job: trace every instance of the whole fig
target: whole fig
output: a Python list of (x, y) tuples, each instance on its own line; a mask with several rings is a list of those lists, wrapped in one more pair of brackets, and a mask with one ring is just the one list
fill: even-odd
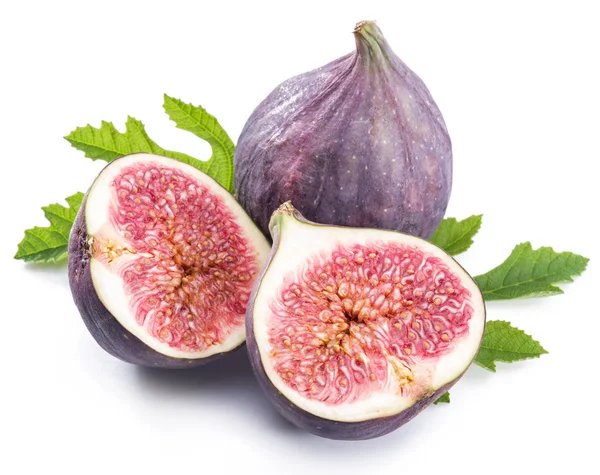
[(239, 201), (266, 236), (271, 213), (283, 202), (291, 200), (307, 219), (327, 224), (391, 229), (426, 238), (431, 236), (443, 218), (451, 191), (452, 169), (451, 142), (442, 116), (423, 81), (397, 57), (374, 22), (359, 22), (355, 28), (356, 51), (319, 68), (284, 81), (257, 107), (247, 122), (240, 136), (234, 158), (236, 188)]

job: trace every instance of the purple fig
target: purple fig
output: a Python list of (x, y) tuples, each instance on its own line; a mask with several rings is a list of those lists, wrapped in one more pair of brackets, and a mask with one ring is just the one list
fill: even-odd
[(477, 354), (485, 326), (485, 306), (481, 293), (473, 280), (451, 256), (425, 240), (398, 232), (375, 229), (326, 226), (307, 221), (288, 203), (284, 203), (273, 215), (270, 225), (273, 241), (271, 254), (253, 290), (246, 317), (247, 346), (252, 366), (263, 389), (279, 412), (293, 423), (319, 436), (335, 439), (365, 439), (385, 435), (409, 421), (447, 390), (460, 378)]
[(236, 190), (239, 201), (263, 232), (267, 235), (270, 215), (284, 201), (291, 200), (308, 219), (322, 223), (396, 230), (425, 238), (431, 236), (444, 216), (451, 190), (452, 170), (451, 142), (442, 116), (422, 80), (395, 55), (375, 22), (359, 22), (355, 27), (356, 51), (313, 71), (292, 78), (279, 85), (254, 111), (241, 133), (234, 157)]
[(153, 367), (186, 368), (202, 364), (239, 347), (245, 340), (244, 317), (251, 290), (269, 250), (267, 241), (232, 196), (212, 179), (192, 166), (165, 157), (140, 153), (122, 157), (105, 166), (87, 193), (71, 232), (69, 247), (69, 279), (74, 300), (88, 329), (101, 347), (114, 356), (131, 363)]

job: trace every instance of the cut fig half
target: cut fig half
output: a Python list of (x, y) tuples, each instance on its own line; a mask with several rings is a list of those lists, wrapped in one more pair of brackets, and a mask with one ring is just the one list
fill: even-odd
[(268, 254), (269, 246), (265, 238), (230, 194), (210, 177), (191, 166), (165, 157), (147, 154), (132, 154), (115, 160), (103, 169), (87, 193), (72, 229), (69, 247), (69, 278), (74, 300), (89, 331), (105, 350), (124, 361), (145, 366), (175, 368), (196, 366), (239, 347), (245, 340), (244, 317), (253, 284)]
[(485, 325), (485, 307), (481, 293), (474, 281), (452, 257), (426, 240), (392, 231), (319, 225), (306, 220), (287, 202), (272, 215), (270, 230), (274, 241), (269, 259), (253, 291), (247, 314), (247, 346), (253, 368), (263, 388), (281, 414), (298, 426), (320, 436), (335, 439), (365, 439), (384, 435), (406, 423), (453, 385), (467, 369), (478, 351)]

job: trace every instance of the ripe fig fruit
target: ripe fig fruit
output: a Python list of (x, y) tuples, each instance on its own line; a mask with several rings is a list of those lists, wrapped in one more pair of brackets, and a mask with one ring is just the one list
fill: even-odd
[(103, 169), (87, 193), (71, 232), (69, 247), (69, 279), (74, 300), (88, 329), (101, 347), (114, 356), (131, 363), (152, 367), (181, 368), (196, 366), (238, 347), (245, 341), (244, 318), (252, 287), (268, 254), (269, 246), (265, 238), (231, 195), (212, 179), (192, 166), (165, 157), (140, 153), (116, 159)]
[(358, 22), (354, 31), (356, 51), (313, 71), (291, 78), (280, 85), (256, 108), (243, 129), (234, 155), (235, 183), (239, 202), (267, 236), (271, 211), (290, 199), (306, 218), (320, 223), (396, 230), (425, 238), (433, 234), (444, 215), (450, 195), (452, 175), (452, 155), (451, 142), (442, 116), (424, 83), (394, 54), (375, 22)]
[(269, 259), (254, 287), (247, 313), (247, 346), (253, 368), (262, 387), (280, 413), (296, 425), (322, 437), (337, 439), (369, 439), (389, 433), (410, 420), (452, 386), (469, 366), (478, 351), (485, 325), (485, 307), (481, 293), (473, 280), (454, 259), (432, 244), (419, 238), (397, 232), (373, 229), (326, 226), (307, 221), (288, 203), (284, 203), (273, 215), (270, 225), (274, 243)]

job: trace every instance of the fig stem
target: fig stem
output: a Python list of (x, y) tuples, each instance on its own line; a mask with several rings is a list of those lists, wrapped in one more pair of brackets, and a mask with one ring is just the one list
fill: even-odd
[(353, 31), (353, 33), (356, 33), (360, 31), (367, 22), (368, 21), (361, 21), (357, 22)]
[(352, 33), (357, 33), (363, 29), (363, 27), (364, 27), (369, 24), (375, 24), (375, 20), (362, 20), (364, 21), (359, 21), (354, 27), (354, 31), (353, 29)]
[(371, 57), (376, 57), (380, 55), (387, 59), (388, 58), (387, 49), (387, 43), (380, 28), (377, 25), (375, 21), (367, 20), (369, 21), (361, 21), (357, 23), (353, 31), (355, 37), (357, 52), (358, 56), (368, 63)]
[(270, 220), (269, 225), (269, 229), (272, 236), (281, 228), (282, 221), (287, 217), (295, 218), (296, 209), (292, 205), (291, 201), (286, 201), (277, 208), (273, 213)]

